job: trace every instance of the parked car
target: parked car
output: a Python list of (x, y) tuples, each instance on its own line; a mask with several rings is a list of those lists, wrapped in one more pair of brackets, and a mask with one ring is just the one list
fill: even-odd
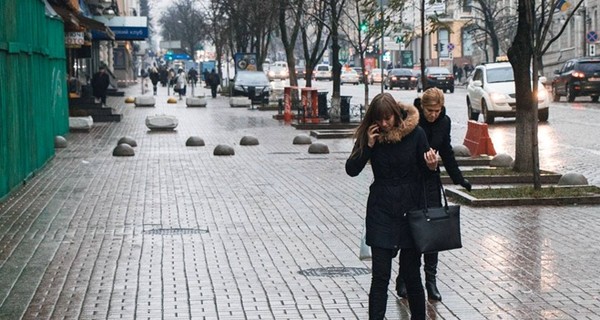
[(359, 74), (353, 69), (348, 69), (350, 68), (346, 69), (343, 69), (340, 78), (340, 83), (342, 84), (349, 83), (357, 85), (359, 84)]
[(289, 72), (287, 68), (287, 67), (280, 66), (276, 65), (272, 65), (267, 73), (269, 80), (274, 80), (278, 79), (285, 80), (289, 78)]
[(600, 58), (579, 58), (566, 61), (562, 66), (560, 70), (554, 70), (555, 76), (552, 82), (552, 95), (555, 102), (559, 101), (561, 96), (566, 96), (568, 102), (573, 102), (577, 96), (590, 96), (593, 102), (598, 102), (600, 95)]
[(332, 75), (331, 68), (329, 65), (325, 64), (320, 64), (315, 67), (314, 72), (314, 79), (317, 80), (330, 80), (332, 79)]
[(388, 72), (385, 69), (383, 72), (383, 76), (380, 68), (374, 68), (376, 69), (372, 69), (370, 75), (369, 74), (370, 84), (376, 83), (381, 83)]
[(295, 66), (295, 71), (297, 79), (301, 79), (305, 78), (306, 72), (305, 67), (303, 66)]
[[(440, 89), (445, 93), (448, 91), (453, 94), (454, 90), (454, 77), (452, 73), (446, 68), (442, 67), (427, 67), (424, 74), (426, 81), (425, 89), (432, 87), (436, 87)], [(418, 92), (424, 91), (422, 81), (419, 79), (417, 87)]]
[[(479, 114), (483, 113), (484, 121), (489, 124), (494, 123), (496, 117), (515, 117), (516, 113), (516, 107), (514, 75), (512, 67), (507, 61), (500, 63), (493, 63), (477, 66), (473, 72), (472, 76), (467, 85), (467, 97), (466, 97), (468, 117), (472, 120), (478, 120)], [(547, 121), (549, 113), (549, 96), (541, 82), (538, 83), (538, 91), (537, 95), (538, 103), (538, 117), (540, 121)]]
[(231, 96), (244, 96), (251, 99), (252, 103), (268, 103), (271, 88), (269, 80), (266, 74), (261, 71), (238, 71), (233, 80), (233, 85), (231, 91)]
[(368, 81), (369, 77), (369, 70), (365, 70), (363, 74), (362, 67), (353, 67), (354, 70), (358, 73), (359, 77), (359, 82), (361, 83), (365, 83), (365, 81)]
[(393, 89), (394, 87), (403, 88), (407, 90), (411, 90), (416, 88), (417, 84), (417, 79), (412, 70), (410, 69), (391, 69), (388, 73), (385, 79), (384, 85), (386, 89)]

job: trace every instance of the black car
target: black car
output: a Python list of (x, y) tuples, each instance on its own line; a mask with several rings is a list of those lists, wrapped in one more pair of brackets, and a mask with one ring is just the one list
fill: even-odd
[(304, 66), (295, 66), (295, 70), (297, 79), (304, 79), (306, 74)]
[(407, 90), (416, 88), (417, 84), (417, 78), (413, 73), (411, 69), (391, 69), (388, 73), (385, 79), (384, 85), (386, 89), (393, 89), (394, 87), (403, 88)]
[(251, 102), (259, 104), (268, 103), (271, 88), (269, 80), (266, 74), (261, 71), (238, 71), (233, 81), (231, 89), (231, 96), (244, 96), (250, 98)]
[(579, 58), (566, 61), (563, 65), (560, 70), (555, 70), (555, 76), (552, 82), (552, 89), (553, 99), (555, 102), (559, 101), (561, 96), (566, 96), (569, 103), (573, 102), (577, 96), (590, 96), (593, 102), (598, 102), (600, 95), (600, 58)]
[[(431, 87), (436, 87), (440, 89), (445, 93), (448, 91), (453, 94), (454, 90), (454, 77), (452, 73), (446, 68), (442, 67), (427, 67), (424, 74), (426, 81), (425, 90)], [(423, 84), (420, 78), (418, 82), (417, 91), (419, 92), (423, 91)]]

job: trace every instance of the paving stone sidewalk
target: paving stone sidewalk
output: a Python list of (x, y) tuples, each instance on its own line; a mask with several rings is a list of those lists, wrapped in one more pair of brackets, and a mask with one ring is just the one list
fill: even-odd
[[(308, 154), (308, 146), (291, 144), (297, 134), (309, 134), (272, 119), (274, 112), (229, 107), (227, 97), (210, 98), (209, 89), (196, 89), (208, 96), (207, 108), (186, 108), (184, 101), (167, 105), (166, 89), (160, 86), (156, 108), (140, 108), (123, 104), (123, 97), (110, 97), (108, 102), (125, 113), (120, 123), (96, 123), (90, 133), (69, 133), (67, 149), (58, 149), (55, 157), (34, 178), (0, 204), (0, 319), (367, 319), (367, 298), (370, 282), (369, 263), (358, 260), (358, 248), (371, 173), (367, 170), (358, 177), (349, 178), (343, 168), (353, 142), (349, 139), (323, 140), (332, 152), (318, 155)], [(600, 319), (599, 251), (600, 209), (592, 206), (546, 207), (531, 206), (503, 208), (462, 208), (463, 249), (440, 254), (439, 285), (444, 301), (428, 304), (429, 319)], [(180, 123), (174, 132), (150, 132), (144, 124), (145, 116), (159, 114), (175, 115)], [(406, 301), (398, 299), (390, 282), (387, 319), (409, 319)], [(137, 142), (135, 157), (112, 157), (112, 150), (122, 136), (132, 136)], [(214, 148), (221, 143), (234, 147), (235, 155), (227, 157), (212, 156)], [(205, 147), (185, 147), (186, 140), (193, 135), (204, 138)], [(259, 139), (258, 146), (239, 146), (240, 139), (248, 134)], [(139, 86), (127, 89), (127, 95), (139, 95)]]

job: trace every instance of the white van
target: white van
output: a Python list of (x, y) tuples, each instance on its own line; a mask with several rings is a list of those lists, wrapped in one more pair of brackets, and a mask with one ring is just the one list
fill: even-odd
[(314, 79), (317, 80), (332, 80), (332, 77), (331, 66), (330, 66), (326, 64), (320, 64), (315, 67), (314, 74)]
[(273, 63), (272, 66), (279, 66), (285, 68), (287, 71), (288, 69), (288, 67), (287, 62), (283, 61), (277, 61)]

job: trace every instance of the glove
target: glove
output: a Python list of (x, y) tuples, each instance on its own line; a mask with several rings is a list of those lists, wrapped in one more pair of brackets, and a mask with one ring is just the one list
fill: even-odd
[(467, 191), (471, 191), (472, 187), (471, 183), (466, 179), (464, 179), (462, 183), (460, 185), (466, 189)]

